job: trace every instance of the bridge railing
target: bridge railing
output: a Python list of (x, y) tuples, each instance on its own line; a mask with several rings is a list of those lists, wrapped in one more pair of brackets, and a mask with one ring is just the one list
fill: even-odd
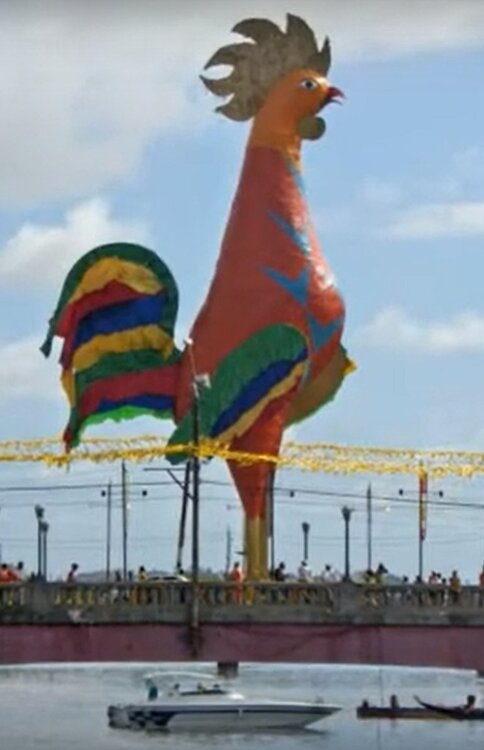
[(484, 587), (466, 586), (459, 592), (452, 592), (448, 587), (420, 585), (384, 586), (341, 583), (247, 582), (243, 584), (220, 581), (201, 582), (195, 588), (190, 582), (146, 581), (145, 582), (85, 583), (40, 582), (0, 585), (0, 618), (4, 621), (29, 621), (33, 619), (54, 618), (68, 612), (71, 619), (77, 611), (91, 613), (93, 620), (99, 619), (105, 621), (131, 615), (138, 620), (146, 613), (151, 619), (162, 618), (176, 620), (183, 619), (195, 595), (198, 599), (202, 618), (209, 620), (218, 616), (236, 618), (237, 611), (255, 619), (269, 617), (284, 618), (286, 612), (297, 618), (315, 614), (321, 619), (347, 618), (362, 621), (382, 616), (392, 618), (431, 617), (445, 613), (466, 613), (484, 620)]
[[(73, 606), (107, 606), (111, 607), (128, 605), (138, 606), (173, 607), (186, 605), (193, 600), (193, 585), (189, 582), (147, 582), (131, 583), (54, 583), (37, 582), (22, 584), (15, 583), (0, 585), (0, 608), (42, 606), (42, 608)], [(281, 606), (294, 605), (334, 607), (338, 599), (339, 586), (323, 586), (319, 584), (303, 584), (251, 583), (237, 584), (222, 582), (203, 582), (197, 585), (197, 595), (201, 604), (210, 607), (261, 605)]]

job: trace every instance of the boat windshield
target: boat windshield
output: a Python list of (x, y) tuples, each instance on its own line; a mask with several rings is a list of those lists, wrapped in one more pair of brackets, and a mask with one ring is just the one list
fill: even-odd
[(222, 688), (220, 685), (216, 684), (208, 686), (199, 682), (195, 688), (181, 689), (179, 684), (175, 684), (170, 691), (169, 695), (177, 695), (185, 697), (189, 697), (213, 695), (227, 695), (228, 691)]

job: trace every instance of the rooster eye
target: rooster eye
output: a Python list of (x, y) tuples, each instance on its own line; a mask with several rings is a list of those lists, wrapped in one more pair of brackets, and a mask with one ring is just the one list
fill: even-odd
[(318, 86), (318, 82), (313, 79), (305, 79), (299, 83), (300, 87), (305, 89), (308, 90), (313, 90), (317, 88)]

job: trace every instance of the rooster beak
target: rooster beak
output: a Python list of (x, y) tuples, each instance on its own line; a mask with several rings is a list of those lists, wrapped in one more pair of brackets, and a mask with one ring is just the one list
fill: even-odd
[(335, 102), (342, 104), (342, 100), (346, 98), (343, 92), (338, 88), (334, 86), (329, 86), (327, 90), (326, 95), (323, 106)]

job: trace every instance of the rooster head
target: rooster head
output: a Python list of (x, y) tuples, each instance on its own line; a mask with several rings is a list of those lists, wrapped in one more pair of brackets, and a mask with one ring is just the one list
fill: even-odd
[(255, 117), (255, 123), (259, 129), (311, 139), (319, 138), (325, 131), (325, 121), (317, 115), (324, 106), (343, 97), (342, 91), (328, 83), (327, 76), (331, 60), (330, 39), (325, 39), (320, 49), (313, 32), (302, 18), (288, 14), (286, 32), (282, 31), (277, 25), (266, 19), (248, 19), (237, 24), (232, 31), (252, 40), (222, 47), (210, 58), (205, 68), (227, 64), (232, 67), (232, 72), (226, 77), (218, 79), (201, 78), (206, 87), (215, 95), (230, 99), (215, 109), (231, 119), (243, 121)]

